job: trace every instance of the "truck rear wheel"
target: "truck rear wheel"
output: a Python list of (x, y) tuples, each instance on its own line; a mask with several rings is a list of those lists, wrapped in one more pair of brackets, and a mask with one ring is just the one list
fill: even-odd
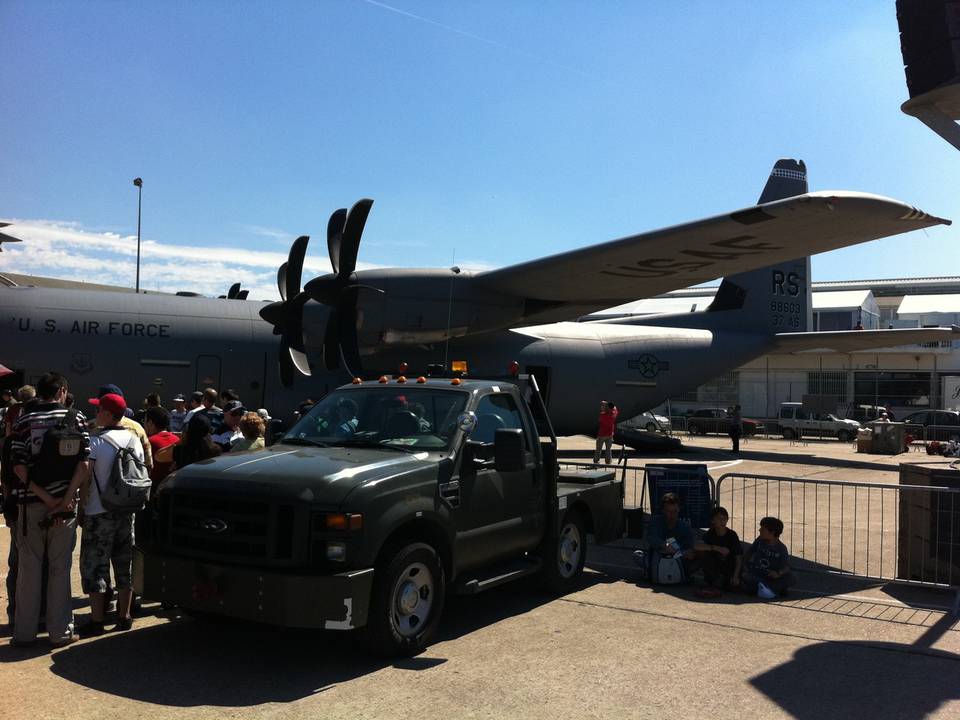
[(572, 589), (584, 567), (586, 552), (586, 537), (584, 521), (579, 511), (570, 509), (565, 515), (558, 536), (546, 548), (543, 556), (544, 568), (542, 572), (544, 585), (550, 591), (556, 593), (565, 593)]
[(435, 550), (428, 544), (414, 543), (405, 546), (378, 562), (375, 573), (370, 613), (366, 630), (368, 644), (373, 652), (385, 656), (410, 656), (423, 649), (436, 628), (443, 608), (445, 596), (445, 578), (442, 564)]

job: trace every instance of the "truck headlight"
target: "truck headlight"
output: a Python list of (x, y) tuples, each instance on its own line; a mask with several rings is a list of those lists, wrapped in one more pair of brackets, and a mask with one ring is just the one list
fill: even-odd
[(346, 560), (346, 546), (345, 542), (333, 541), (326, 544), (326, 558), (330, 561), (342, 562)]

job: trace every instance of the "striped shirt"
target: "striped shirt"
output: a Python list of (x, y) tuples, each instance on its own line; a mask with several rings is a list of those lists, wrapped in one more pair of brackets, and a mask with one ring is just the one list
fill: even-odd
[[(45, 433), (60, 421), (69, 411), (60, 403), (37, 401), (30, 405), (27, 412), (22, 413), (14, 425), (12, 431), (11, 451), (13, 464), (31, 466), (34, 458), (39, 454)], [(67, 476), (60, 478), (41, 478), (42, 484), (47, 493), (55, 497), (63, 497), (72, 478)], [(86, 429), (86, 420), (83, 413), (77, 412), (77, 425), (83, 433), (83, 445), (81, 449), (81, 458), (86, 459), (89, 455), (89, 435)], [(22, 501), (29, 503), (40, 501), (36, 495), (27, 489)]]

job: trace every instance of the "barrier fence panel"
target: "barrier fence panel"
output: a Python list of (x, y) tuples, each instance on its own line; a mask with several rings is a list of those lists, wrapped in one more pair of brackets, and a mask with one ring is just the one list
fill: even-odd
[(730, 526), (748, 544), (758, 535), (759, 521), (766, 516), (776, 516), (785, 524), (781, 540), (789, 549), (793, 563), (798, 568), (891, 582), (955, 589), (954, 614), (960, 604), (960, 488), (853, 482), (734, 473), (726, 473), (716, 482), (716, 501), (730, 513)]

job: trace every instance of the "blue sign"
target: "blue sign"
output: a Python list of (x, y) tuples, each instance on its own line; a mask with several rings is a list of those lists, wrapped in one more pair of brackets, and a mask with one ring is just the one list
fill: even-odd
[(661, 498), (665, 493), (672, 492), (680, 499), (680, 518), (687, 520), (693, 528), (705, 528), (710, 526), (710, 513), (714, 505), (712, 494), (712, 483), (705, 464), (669, 464), (665, 465), (646, 465), (647, 490), (650, 494), (652, 514), (658, 514), (661, 510)]

